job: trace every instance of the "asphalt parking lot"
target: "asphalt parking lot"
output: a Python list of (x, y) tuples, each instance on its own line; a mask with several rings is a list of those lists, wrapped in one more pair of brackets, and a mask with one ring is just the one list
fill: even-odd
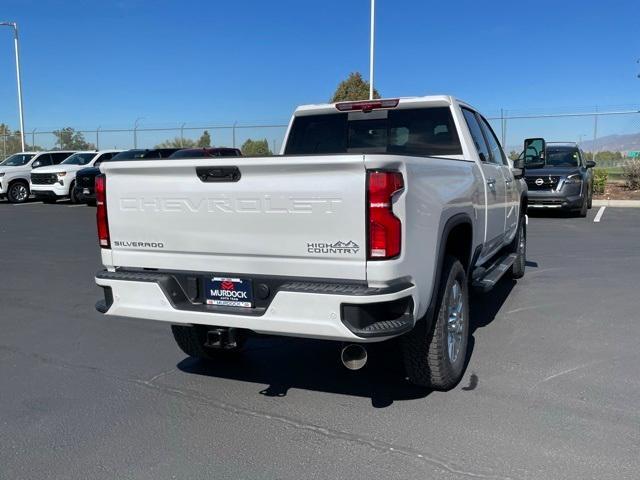
[(640, 479), (640, 249), (640, 209), (607, 208), (598, 223), (593, 221), (598, 209), (594, 208), (586, 219), (536, 215), (529, 220), (528, 271), (519, 283), (503, 279), (494, 292), (475, 298), (472, 308), (473, 326), (471, 359), (462, 383), (449, 393), (429, 392), (406, 384), (391, 345), (372, 349), (370, 364), (361, 372), (349, 372), (339, 364), (337, 344), (270, 337), (252, 340), (243, 357), (208, 365), (186, 358), (174, 344), (168, 324), (100, 316), (93, 308), (101, 293), (92, 280), (100, 265), (92, 208), (65, 204), (47, 205), (36, 203), (14, 206), (1, 201), (0, 216), (0, 479), (158, 479), (217, 478), (270, 479), (332, 478)]

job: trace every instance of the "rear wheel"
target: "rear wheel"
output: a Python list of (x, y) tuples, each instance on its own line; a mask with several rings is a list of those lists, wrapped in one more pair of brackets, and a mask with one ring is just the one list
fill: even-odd
[(207, 346), (207, 332), (216, 328), (213, 327), (198, 325), (189, 326), (179, 325), (172, 325), (171, 329), (175, 340), (180, 349), (186, 354), (194, 358), (207, 359), (211, 359), (224, 353), (237, 352), (242, 349), (245, 342), (245, 336), (242, 332), (235, 330), (236, 334), (233, 345), (228, 345), (224, 348), (215, 348)]
[(22, 181), (16, 181), (10, 185), (7, 194), (7, 198), (10, 203), (23, 203), (27, 201), (29, 197), (29, 187), (27, 183)]
[(588, 199), (588, 209), (591, 209), (593, 205), (593, 188), (592, 186), (589, 190)]
[(469, 327), (469, 312), (467, 278), (464, 268), (458, 259), (448, 255), (445, 259), (437, 299), (434, 321), (424, 318), (417, 322), (413, 330), (401, 338), (406, 371), (409, 380), (414, 384), (439, 390), (449, 390), (459, 382), (463, 374), (467, 354)]

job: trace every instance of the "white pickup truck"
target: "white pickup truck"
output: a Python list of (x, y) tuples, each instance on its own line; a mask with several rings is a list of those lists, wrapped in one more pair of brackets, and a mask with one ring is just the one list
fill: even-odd
[(468, 288), (489, 290), (505, 273), (521, 278), (525, 268), (527, 191), (521, 166), (510, 164), (488, 122), (472, 107), (447, 95), (302, 106), (292, 116), (281, 155), (269, 157), (117, 161), (104, 163), (104, 174), (96, 178), (98, 234), (105, 269), (97, 274), (96, 281), (105, 294), (95, 307), (104, 314), (171, 322), (175, 340), (186, 354), (209, 359), (219, 352), (239, 349), (249, 332), (333, 340), (347, 343), (341, 352), (344, 365), (355, 370), (366, 362), (366, 344), (400, 337), (408, 378), (416, 384), (444, 390), (452, 388), (461, 379), (466, 361), (469, 330)]

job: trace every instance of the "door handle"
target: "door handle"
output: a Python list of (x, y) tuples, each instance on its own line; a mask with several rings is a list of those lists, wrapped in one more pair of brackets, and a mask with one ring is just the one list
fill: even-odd
[(488, 178), (486, 181), (487, 185), (488, 185), (490, 190), (493, 191), (495, 191), (496, 179), (494, 178)]
[(507, 179), (506, 178), (505, 183), (509, 184), (512, 183), (513, 180), (511, 179)]

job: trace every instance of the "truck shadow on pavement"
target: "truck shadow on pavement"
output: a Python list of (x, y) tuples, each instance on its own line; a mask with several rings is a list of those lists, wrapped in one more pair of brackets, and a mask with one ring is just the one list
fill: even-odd
[[(286, 397), (291, 388), (370, 398), (373, 408), (385, 408), (397, 401), (422, 399), (430, 394), (431, 390), (414, 386), (406, 380), (398, 341), (393, 341), (368, 345), (368, 364), (361, 370), (353, 372), (343, 368), (339, 358), (341, 345), (337, 342), (281, 337), (258, 336), (249, 339), (243, 353), (223, 356), (215, 360), (207, 361), (187, 358), (178, 363), (177, 368), (184, 373), (234, 380), (268, 386), (260, 389), (257, 393), (271, 397)], [(490, 293), (474, 295), (470, 304), (471, 316), (468, 362), (474, 349), (474, 332), (492, 322), (516, 283), (509, 279), (502, 279)], [(478, 376), (474, 372), (467, 381), (463, 376), (464, 391), (474, 390), (479, 382)]]

